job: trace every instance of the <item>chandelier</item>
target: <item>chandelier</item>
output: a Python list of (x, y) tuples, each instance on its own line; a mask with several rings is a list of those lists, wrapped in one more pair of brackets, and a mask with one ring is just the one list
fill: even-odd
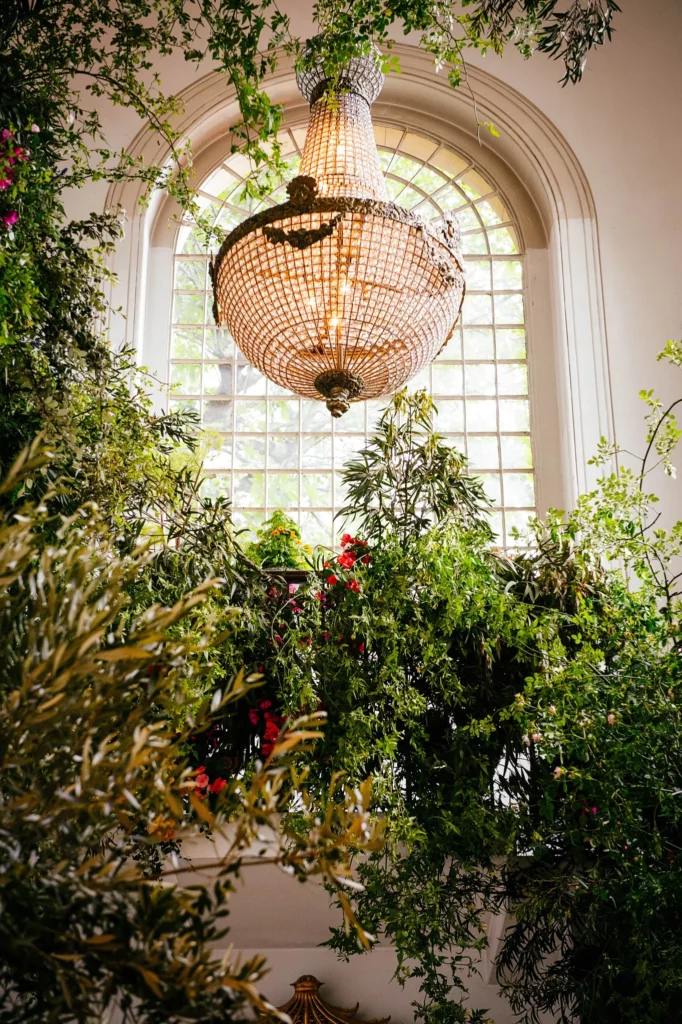
[(450, 338), (460, 312), (465, 289), (457, 221), (448, 214), (433, 228), (417, 215), (389, 201), (373, 133), (370, 108), (383, 86), (383, 75), (372, 56), (350, 61), (332, 94), (319, 67), (299, 73), (296, 83), (312, 109), (298, 176), (287, 185), (288, 202), (264, 209), (241, 223), (225, 239), (211, 268), (216, 324), (227, 326), (244, 356), (271, 381), (305, 397), (326, 401), (330, 413), (337, 418), (349, 410), (349, 403), (393, 393), (436, 357)]

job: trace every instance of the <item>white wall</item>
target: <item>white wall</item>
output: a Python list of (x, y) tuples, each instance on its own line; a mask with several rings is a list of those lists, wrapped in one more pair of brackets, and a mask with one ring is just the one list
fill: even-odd
[[(590, 56), (584, 81), (577, 86), (559, 87), (560, 66), (539, 56), (526, 63), (512, 52), (504, 58), (472, 56), (471, 62), (515, 89), (540, 110), (572, 148), (591, 190), (597, 222), (611, 395), (616, 437), (625, 446), (636, 451), (643, 448), (642, 406), (636, 395), (640, 388), (655, 386), (666, 400), (682, 393), (682, 377), (654, 359), (668, 338), (682, 338), (682, 208), (680, 178), (682, 163), (682, 64), (679, 58), (679, 42), (682, 37), (682, 6), (678, 0), (623, 0), (614, 41)], [(410, 997), (389, 982), (392, 952), (386, 948), (347, 966), (338, 964), (330, 953), (313, 948), (327, 915), (319, 899), (294, 897), (268, 885), (256, 886), (255, 892), (235, 915), (232, 939), (237, 947), (271, 948), (272, 976), (266, 988), (277, 1003), (289, 998), (288, 984), (302, 973), (316, 973), (328, 982), (327, 997), (345, 1005), (359, 999), (367, 1015), (394, 1014), (394, 1020), (411, 1020)], [(102, 109), (112, 145), (129, 145), (141, 128), (135, 116), (120, 108)], [(159, 71), (176, 92), (203, 77), (211, 68), (196, 70), (175, 59), (161, 62)], [(69, 212), (78, 215), (105, 205), (106, 187), (98, 185), (70, 199)], [(312, 2), (296, 0), (279, 4), (293, 15), (294, 31), (309, 34)], [(676, 512), (682, 496), (679, 483), (670, 482), (662, 489), (668, 518)], [(483, 1005), (493, 1006), (494, 990), (477, 987)], [(504, 153), (505, 141), (486, 138), (485, 145)], [(124, 248), (115, 269), (125, 276), (127, 254)], [(503, 1009), (496, 1017), (498, 1024), (512, 1019)], [(311, 947), (302, 949), (301, 924)], [(552, 338), (535, 338), (533, 343), (552, 345)], [(125, 301), (131, 301), (136, 289), (126, 288)], [(153, 289), (148, 292), (148, 302), (154, 303)]]

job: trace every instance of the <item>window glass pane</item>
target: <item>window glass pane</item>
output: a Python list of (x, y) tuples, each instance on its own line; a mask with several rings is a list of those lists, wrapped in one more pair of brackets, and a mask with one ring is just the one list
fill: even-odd
[(490, 290), (491, 284), (491, 264), (489, 260), (466, 260), (465, 265), (467, 288), (469, 291), (474, 290)]
[(526, 354), (525, 331), (516, 329), (496, 329), (497, 355), (497, 359), (512, 359), (517, 360), (526, 358)]
[(248, 473), (234, 472), (234, 504), (249, 507), (265, 506), (265, 473)]
[(522, 324), (524, 321), (523, 300), (521, 294), (495, 294), (495, 317), (496, 323), (505, 324)]
[(232, 364), (204, 363), (204, 375), (203, 386), (205, 394), (211, 394), (231, 396), (233, 392), (232, 371)]
[(311, 507), (318, 507), (332, 506), (332, 478), (331, 474), (317, 474), (302, 473), (301, 505)]
[(331, 431), (331, 419), (324, 403), (319, 401), (304, 398), (301, 402), (301, 426), (302, 430), (307, 432), (322, 431)]
[(500, 427), (501, 431), (528, 432), (530, 429), (529, 406), (528, 400), (500, 399), (499, 406)]
[(234, 441), (234, 464), (236, 468), (265, 469), (265, 439), (257, 437), (236, 437)]
[(232, 401), (211, 401), (203, 403), (203, 426), (207, 429), (214, 429), (220, 431), (230, 431), (233, 429), (232, 416), (233, 405)]
[(436, 402), (437, 412), (435, 418), (435, 423), (436, 427), (439, 432), (458, 432), (464, 430), (464, 413), (463, 402), (450, 399), (445, 399), (441, 398)]
[(512, 507), (533, 507), (535, 503), (534, 483), (532, 474), (524, 473), (504, 473), (504, 497), (505, 505)]
[(523, 288), (522, 269), (522, 263), (518, 260), (504, 260), (493, 263), (493, 282), (496, 290), (517, 290)]
[(266, 378), (257, 370), (249, 364), (245, 364), (236, 366), (236, 372), (235, 389), (237, 394), (254, 395), (265, 395), (266, 391)]
[(222, 470), (229, 470), (232, 466), (232, 448), (233, 440), (231, 436), (228, 438), (222, 438), (218, 435), (214, 435), (218, 438), (218, 443), (211, 450), (205, 460), (204, 465), (204, 469), (217, 471)]
[(482, 396), (495, 394), (496, 389), (495, 384), (495, 366), (492, 364), (469, 364), (465, 366), (465, 389), (467, 395), (477, 395)]
[(304, 468), (324, 468), (331, 467), (332, 463), (332, 440), (331, 435), (327, 436), (307, 436), (303, 435), (301, 439), (301, 466)]
[(266, 405), (265, 401), (251, 401), (243, 400), (237, 401), (235, 407), (236, 415), (235, 429), (238, 431), (246, 431), (250, 432), (259, 431), (264, 431), (266, 426)]
[(202, 340), (203, 332), (202, 328), (174, 328), (172, 333), (171, 344), (171, 357), (184, 359), (191, 358), (201, 358), (202, 350)]
[(490, 295), (482, 294), (468, 293), (465, 298), (462, 311), (462, 322), (464, 325), (471, 324), (492, 324), (492, 303)]
[(175, 386), (177, 391), (181, 393), (196, 394), (200, 392), (201, 388), (201, 363), (177, 363), (173, 365), (171, 375), (171, 384)]
[(270, 436), (268, 440), (268, 467), (272, 469), (294, 469), (298, 468), (299, 461), (298, 440), (297, 436), (290, 437), (284, 436)]
[(268, 473), (268, 506), (276, 508), (288, 508), (299, 505), (299, 473), (273, 473)]
[(469, 435), (467, 439), (467, 452), (469, 460), (469, 464), (472, 470), (481, 469), (494, 469), (499, 467), (499, 460), (498, 441), (497, 437), (493, 437)]
[(202, 259), (198, 260), (182, 259), (178, 259), (176, 263), (175, 288), (182, 289), (198, 290), (203, 291), (207, 286), (206, 277), (207, 261)]
[(495, 400), (483, 399), (474, 399), (466, 401), (466, 425), (467, 431), (497, 432), (497, 403)]
[(462, 367), (461, 363), (452, 364), (442, 363), (438, 363), (433, 366), (432, 371), (432, 393), (435, 395), (462, 395)]
[(174, 299), (173, 319), (175, 323), (186, 324), (202, 324), (204, 320), (205, 297), (203, 292), (201, 293), (176, 293)]
[(532, 458), (530, 436), (503, 436), (500, 439), (502, 459), (502, 467), (512, 469), (523, 469), (532, 467)]
[(527, 394), (528, 389), (527, 378), (527, 369), (525, 364), (508, 364), (500, 363), (498, 368), (499, 394), (516, 395)]
[(229, 332), (225, 329), (211, 328), (206, 331), (206, 356), (210, 358), (219, 359), (227, 359), (233, 357), (234, 353), (234, 342)]
[(270, 418), (269, 429), (281, 431), (298, 431), (299, 427), (299, 403), (297, 399), (283, 399), (269, 401), (269, 416)]
[(464, 329), (464, 355), (465, 359), (481, 359), (492, 360), (495, 354), (494, 345), (494, 332), (490, 329)]

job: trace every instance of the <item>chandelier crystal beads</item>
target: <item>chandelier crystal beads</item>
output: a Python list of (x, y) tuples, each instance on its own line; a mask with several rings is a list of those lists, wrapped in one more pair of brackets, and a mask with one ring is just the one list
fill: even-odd
[(465, 290), (457, 221), (447, 216), (435, 227), (388, 200), (372, 128), (370, 107), (382, 88), (383, 76), (373, 58), (354, 59), (344, 71), (332, 97), (321, 73), (316, 68), (298, 75), (299, 88), (312, 107), (299, 175), (287, 185), (288, 201), (246, 219), (225, 238), (212, 269), (215, 321), (228, 327), (242, 353), (270, 380), (303, 396), (324, 401), (334, 417), (342, 416), (351, 402), (393, 393), (434, 358), (448, 341), (459, 315)]

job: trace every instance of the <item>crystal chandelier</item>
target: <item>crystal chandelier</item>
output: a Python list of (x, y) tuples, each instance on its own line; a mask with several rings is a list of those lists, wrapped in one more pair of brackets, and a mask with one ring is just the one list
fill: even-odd
[(436, 357), (451, 335), (460, 312), (465, 288), (456, 219), (447, 216), (432, 228), (417, 215), (389, 201), (373, 134), (370, 107), (382, 88), (384, 76), (371, 56), (350, 61), (330, 98), (329, 84), (317, 68), (298, 74), (297, 85), (312, 107), (299, 175), (288, 184), (288, 202), (264, 209), (241, 223), (226, 238), (211, 269), (216, 323), (227, 326), (244, 356), (270, 380), (302, 396), (324, 401), (335, 418), (347, 411), (351, 402), (391, 394)]

